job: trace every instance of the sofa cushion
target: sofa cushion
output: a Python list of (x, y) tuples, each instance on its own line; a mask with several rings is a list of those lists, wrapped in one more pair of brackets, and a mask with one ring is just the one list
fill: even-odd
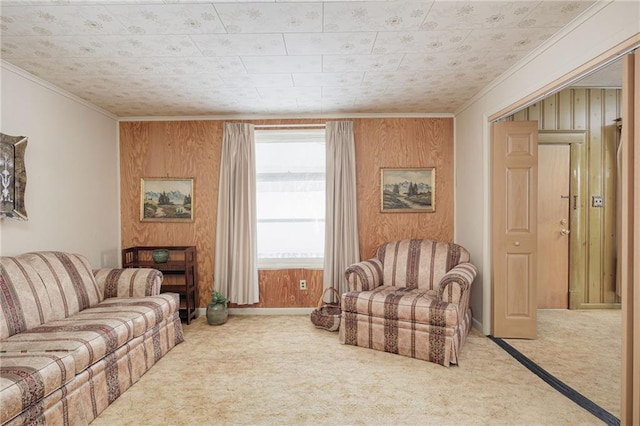
[(415, 288), (402, 288), (390, 286), (381, 286), (371, 291), (351, 292), (345, 294), (342, 299), (342, 312), (356, 313), (368, 316), (382, 318), (389, 321), (407, 321), (413, 323), (418, 323), (441, 327), (456, 327), (459, 321), (457, 305), (436, 300), (435, 291), (428, 291)]
[(42, 324), (52, 318), (52, 310), (47, 291), (37, 272), (28, 264), (22, 263), (12, 257), (0, 257), (0, 339), (2, 339)]
[(65, 319), (51, 322), (5, 339), (0, 343), (0, 353), (43, 351), (68, 352), (72, 354), (75, 360), (77, 374), (135, 337), (140, 336), (175, 313), (178, 308), (178, 294), (166, 293), (157, 296), (134, 298), (110, 298), (95, 306)]
[(67, 317), (96, 304), (103, 300), (103, 296), (96, 282), (87, 258), (81, 255), (58, 252), (36, 252), (21, 255), (16, 258), (23, 262), (28, 262), (37, 271), (46, 287), (52, 307), (53, 319), (62, 319)]
[(10, 337), (2, 341), (0, 347), (0, 354), (16, 352), (68, 352), (74, 357), (76, 373), (80, 372), (124, 344), (133, 337), (133, 328), (130, 321), (121, 319), (88, 317), (84, 318), (74, 316), (65, 319), (47, 323)]
[(141, 335), (170, 316), (178, 310), (178, 295), (173, 293), (164, 293), (158, 296), (140, 297), (134, 297), (110, 298), (93, 307), (79, 313), (73, 318), (106, 318), (124, 320), (128, 322), (133, 330), (133, 335), (136, 337)]
[(399, 240), (379, 246), (376, 256), (383, 265), (383, 283), (390, 286), (401, 287), (417, 287), (425, 289), (437, 289), (439, 282), (446, 273), (460, 262), (468, 262), (470, 258), (468, 251), (459, 245), (445, 242), (439, 242), (423, 239)]
[(28, 353), (5, 353), (0, 355), (0, 423), (3, 424), (20, 413), (26, 408), (36, 403), (73, 379), (75, 375), (75, 366), (73, 357), (69, 354), (56, 352), (38, 353), (30, 352)]

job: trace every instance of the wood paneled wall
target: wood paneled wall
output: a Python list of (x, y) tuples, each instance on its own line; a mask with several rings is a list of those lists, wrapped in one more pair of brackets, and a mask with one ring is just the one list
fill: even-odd
[[(594, 89), (577, 88), (564, 90), (513, 115), (510, 120), (538, 120), (540, 130), (587, 130), (587, 169), (586, 193), (589, 199), (583, 204), (587, 207), (586, 216), (587, 224), (586, 285), (582, 307), (605, 305), (619, 302), (616, 292), (615, 222), (616, 212), (616, 170), (617, 134), (615, 119), (621, 117), (621, 100), (622, 94), (620, 89)], [(594, 195), (604, 196), (604, 207), (592, 207), (590, 198)]]
[[(123, 122), (120, 125), (121, 196), (122, 246), (145, 245), (196, 245), (198, 252), (198, 284), (199, 306), (204, 307), (208, 303), (213, 282), (213, 274), (219, 171), (224, 120), (197, 121)], [(372, 257), (378, 245), (394, 239), (422, 237), (448, 241), (453, 240), (453, 118), (382, 118), (378, 119), (353, 119), (356, 149), (357, 201), (361, 257), (365, 259)], [(436, 167), (436, 211), (432, 213), (380, 213), (380, 171), (381, 167)], [(152, 223), (139, 221), (141, 177), (194, 177), (195, 220), (191, 223)], [(316, 305), (322, 294), (322, 270), (291, 269), (287, 270), (263, 270), (259, 271), (260, 302), (253, 307), (311, 307)], [(327, 120), (311, 119), (307, 120), (253, 120), (254, 124), (290, 124), (323, 123)], [(297, 284), (300, 279), (307, 279), (308, 290), (300, 291)]]
[[(453, 118), (427, 119), (420, 118), (412, 119), (367, 119), (353, 120), (356, 149), (358, 214), (361, 258), (366, 259), (373, 257), (378, 246), (388, 241), (407, 238), (428, 238), (445, 241), (453, 241), (453, 198), (454, 194), (453, 177)], [(436, 167), (435, 213), (380, 213), (380, 168), (399, 168), (402, 167)]]

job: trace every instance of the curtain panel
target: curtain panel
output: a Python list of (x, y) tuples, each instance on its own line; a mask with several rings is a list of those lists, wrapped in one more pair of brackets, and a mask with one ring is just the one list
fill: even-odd
[(241, 305), (259, 303), (259, 292), (257, 262), (257, 242), (255, 154), (254, 133), (254, 126), (250, 124), (236, 123), (225, 123), (224, 129), (220, 173), (216, 237), (214, 284), (216, 290), (227, 296), (230, 302)]
[(348, 287), (344, 274), (345, 270), (352, 264), (360, 261), (357, 219), (355, 142), (354, 144), (353, 122), (326, 122), (326, 210), (325, 247), (323, 281), (323, 288), (334, 287), (342, 294), (348, 291)]

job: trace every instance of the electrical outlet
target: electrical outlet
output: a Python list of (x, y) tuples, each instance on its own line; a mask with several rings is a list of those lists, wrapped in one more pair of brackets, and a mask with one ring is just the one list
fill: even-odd
[(307, 288), (307, 284), (306, 280), (300, 280), (299, 282), (299, 286), (300, 290), (306, 290)]
[(602, 196), (592, 196), (592, 207), (603, 207), (604, 205), (604, 201)]

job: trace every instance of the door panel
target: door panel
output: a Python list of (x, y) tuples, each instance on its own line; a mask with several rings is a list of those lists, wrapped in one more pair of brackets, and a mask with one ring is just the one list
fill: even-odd
[(528, 298), (529, 293), (528, 288), (533, 284), (529, 281), (530, 275), (528, 272), (531, 268), (531, 254), (507, 254), (507, 279), (506, 281), (507, 285), (506, 289), (507, 295), (507, 318), (519, 317), (528, 318), (531, 314), (530, 310), (531, 304)]
[(564, 309), (568, 308), (569, 288), (569, 242), (570, 168), (570, 145), (549, 145), (538, 146), (538, 168), (540, 172), (538, 178), (538, 253), (537, 308), (543, 308)]
[(492, 151), (492, 268), (493, 274), (492, 333), (495, 337), (514, 338), (536, 338), (536, 332), (537, 220), (537, 166), (538, 156), (537, 139), (538, 127), (536, 121), (522, 121), (518, 122), (499, 122), (492, 125), (493, 136)]

